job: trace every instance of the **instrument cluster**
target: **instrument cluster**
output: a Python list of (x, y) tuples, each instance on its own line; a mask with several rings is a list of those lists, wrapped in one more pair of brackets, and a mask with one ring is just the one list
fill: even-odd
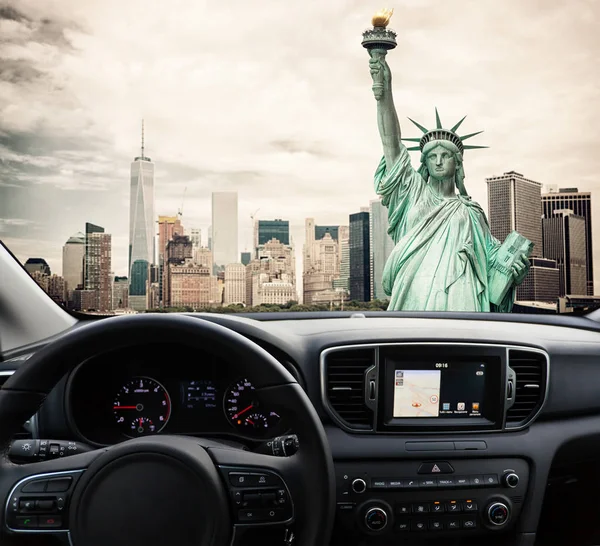
[(85, 362), (77, 368), (68, 381), (67, 390), (67, 411), (71, 424), (81, 438), (90, 442), (105, 445), (131, 438), (156, 434), (223, 435), (241, 436), (253, 439), (264, 439), (281, 435), (287, 431), (281, 409), (264, 405), (251, 379), (237, 374), (226, 362), (210, 354), (183, 358), (177, 360), (156, 358), (160, 353), (155, 350), (150, 354), (137, 354), (130, 350), (97, 356)]

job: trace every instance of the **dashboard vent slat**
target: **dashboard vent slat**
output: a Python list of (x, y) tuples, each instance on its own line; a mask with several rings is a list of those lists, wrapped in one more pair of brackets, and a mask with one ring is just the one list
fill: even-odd
[(514, 428), (524, 426), (536, 415), (542, 404), (545, 396), (548, 368), (546, 356), (542, 353), (524, 350), (515, 350), (509, 349), (509, 365), (516, 373), (515, 396), (514, 404), (508, 409), (506, 417), (506, 428)]
[(331, 410), (347, 427), (358, 430), (371, 430), (373, 426), (373, 413), (365, 404), (364, 400), (365, 384), (365, 371), (375, 364), (375, 351), (371, 349), (349, 349), (345, 350), (333, 351), (325, 355), (324, 368), (325, 395)]

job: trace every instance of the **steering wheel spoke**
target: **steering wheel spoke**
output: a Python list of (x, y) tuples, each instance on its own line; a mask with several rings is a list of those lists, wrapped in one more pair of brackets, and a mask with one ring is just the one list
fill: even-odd
[(19, 534), (62, 534), (69, 533), (68, 509), (72, 495), (77, 483), (89, 465), (93, 463), (105, 450), (101, 449), (50, 461), (21, 465), (2, 465), (2, 486), (10, 490), (4, 508), (4, 520), (6, 528), (12, 533)]

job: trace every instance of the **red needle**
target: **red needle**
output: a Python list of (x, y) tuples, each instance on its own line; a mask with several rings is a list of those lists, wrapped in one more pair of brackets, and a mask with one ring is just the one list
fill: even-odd
[(137, 406), (113, 406), (114, 411), (115, 410), (120, 409), (137, 409)]
[(248, 422), (252, 425), (256, 424), (252, 421), (252, 420), (248, 418), (247, 421)]
[(251, 404), (251, 405), (242, 410), (233, 416), (234, 419), (236, 419), (244, 413), (253, 408), (253, 404)]

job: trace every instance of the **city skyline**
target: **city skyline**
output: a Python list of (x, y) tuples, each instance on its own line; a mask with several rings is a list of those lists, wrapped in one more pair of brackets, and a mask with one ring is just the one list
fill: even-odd
[[(127, 275), (129, 164), (139, 147), (139, 120), (146, 118), (147, 152), (155, 164), (156, 215), (174, 215), (180, 207), (186, 186), (183, 226), (201, 228), (205, 245), (212, 191), (238, 191), (240, 207), (238, 241), (242, 252), (251, 238), (250, 213), (260, 208), (259, 219), (287, 218), (300, 262), (305, 217), (314, 217), (318, 224), (346, 225), (348, 216), (374, 198), (372, 175), (381, 154), (367, 60), (359, 38), (377, 6), (337, 1), (290, 6), (264, 1), (269, 17), (241, 2), (231, 18), (231, 7), (216, 5), (144, 10), (134, 1), (126, 7), (109, 1), (100, 6), (82, 2), (42, 3), (24, 0), (0, 11), (0, 30), (7, 40), (2, 46), (9, 70), (3, 72), (0, 136), (0, 236), (21, 260), (40, 256), (59, 272), (63, 243), (89, 221), (103, 226), (113, 237), (113, 268), (116, 275)], [(405, 136), (414, 136), (405, 118), (432, 119), (434, 105), (450, 120), (468, 113), (464, 130), (484, 128), (489, 149), (465, 154), (466, 188), (486, 210), (486, 179), (513, 169), (540, 183), (593, 191), (593, 216), (600, 217), (598, 166), (593, 145), (600, 135), (600, 111), (594, 102), (600, 77), (590, 70), (599, 39), (594, 30), (599, 11), (589, 3), (574, 11), (565, 3), (483, 5), (466, 1), (452, 6), (406, 0), (397, 5), (395, 25), (402, 46), (389, 54), (397, 106)], [(220, 30), (210, 22), (224, 14), (231, 23), (230, 40), (213, 56), (211, 49)], [(299, 30), (327, 18), (327, 32), (317, 32), (311, 41)], [(600, 244), (593, 247), (598, 286)], [(512, 9), (520, 25), (498, 16)], [(122, 16), (115, 22), (110, 13), (118, 5)], [(143, 39), (149, 28), (157, 29), (151, 41)], [(443, 51), (430, 45), (437, 42), (451, 44)], [(600, 240), (600, 222), (594, 223), (595, 240)], [(273, 41), (286, 45), (273, 51)], [(463, 17), (451, 17), (459, 9)]]

